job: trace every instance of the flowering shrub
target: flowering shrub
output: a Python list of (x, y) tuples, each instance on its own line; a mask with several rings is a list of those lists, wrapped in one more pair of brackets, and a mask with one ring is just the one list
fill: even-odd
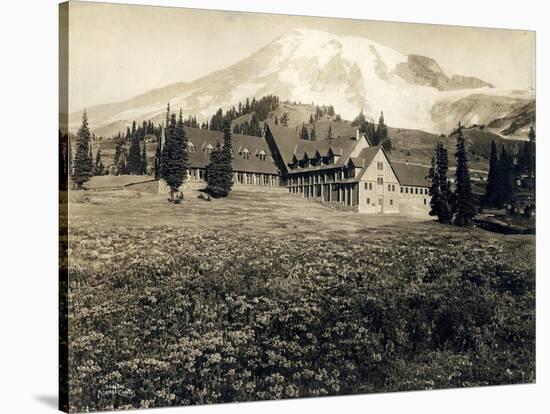
[(438, 235), (423, 230), (411, 235), (382, 229), (368, 233), (325, 237), (291, 234), (287, 237), (226, 231), (187, 232), (166, 227), (142, 228), (76, 226), (71, 227), (69, 304), (70, 386), (71, 409), (81, 411), (209, 403), (530, 382), (535, 380), (535, 277), (533, 245), (513, 238), (481, 239), (459, 231)]

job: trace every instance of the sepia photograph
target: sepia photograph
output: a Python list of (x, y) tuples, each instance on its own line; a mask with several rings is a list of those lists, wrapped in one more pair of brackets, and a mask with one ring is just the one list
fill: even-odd
[(86, 412), (536, 383), (536, 371), (536, 33), (532, 30), (477, 27), (78, 1), (59, 3), (59, 408), (66, 412)]

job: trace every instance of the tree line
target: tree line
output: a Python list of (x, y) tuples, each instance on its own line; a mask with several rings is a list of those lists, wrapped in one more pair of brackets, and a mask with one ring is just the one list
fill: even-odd
[(382, 110), (377, 124), (376, 126), (374, 120), (368, 121), (365, 116), (362, 109), (357, 117), (352, 121), (351, 125), (357, 127), (360, 133), (365, 133), (373, 145), (382, 145), (387, 152), (391, 152), (393, 148), (388, 128), (388, 127), (385, 123), (383, 112)]
[(431, 182), (430, 193), (430, 215), (437, 217), (439, 222), (461, 226), (469, 226), (475, 216), (481, 208), (486, 207), (504, 208), (507, 204), (513, 208), (516, 202), (515, 197), (518, 176), (525, 174), (527, 178), (527, 185), (528, 189), (534, 189), (535, 169), (535, 133), (532, 126), (529, 133), (529, 139), (517, 155), (510, 154), (503, 144), (499, 155), (496, 144), (492, 140), (489, 172), (485, 194), (480, 198), (476, 198), (473, 193), (463, 128), (460, 124), (454, 132), (457, 138), (455, 155), (456, 161), (455, 182), (454, 191), (448, 176), (448, 152), (441, 142), (437, 144), (428, 177)]

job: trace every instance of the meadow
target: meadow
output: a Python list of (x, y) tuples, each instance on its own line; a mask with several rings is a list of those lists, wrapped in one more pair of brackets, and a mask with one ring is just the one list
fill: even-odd
[(155, 193), (155, 182), (124, 186), (131, 181), (109, 182), (110, 177), (94, 177), (88, 191), (69, 193), (69, 300), (70, 388), (71, 410), (81, 411), (194, 404), (535, 382), (535, 236), (504, 236), (473, 228), (464, 229), (398, 216), (367, 216), (325, 207), (315, 202), (284, 194), (231, 193), (230, 198), (208, 202), (197, 198), (197, 193), (188, 192), (182, 205), (167, 203), (166, 197)]

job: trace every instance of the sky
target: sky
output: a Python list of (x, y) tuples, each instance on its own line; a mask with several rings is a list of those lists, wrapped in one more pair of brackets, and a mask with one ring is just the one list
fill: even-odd
[(191, 81), (228, 66), (250, 55), (283, 34), (298, 28), (307, 28), (327, 31), (342, 36), (358, 36), (368, 38), (405, 54), (418, 54), (434, 58), (448, 75), (458, 74), (477, 77), (501, 88), (526, 89), (535, 87), (535, 32), (518, 30), (492, 29), (345, 19), (202, 10), (198, 9), (126, 5), (103, 3), (71, 2), (69, 16), (69, 113), (99, 104), (121, 101), (144, 92), (176, 82)]

